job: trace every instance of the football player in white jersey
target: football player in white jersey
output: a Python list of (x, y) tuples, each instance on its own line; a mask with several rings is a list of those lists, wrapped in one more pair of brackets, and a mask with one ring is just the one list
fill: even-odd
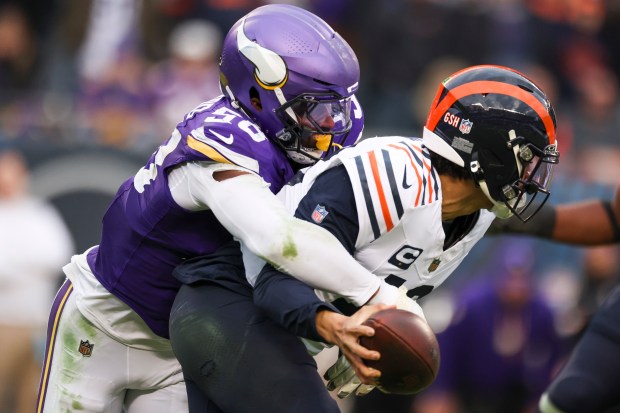
[[(525, 220), (535, 214), (548, 197), (553, 165), (558, 162), (555, 137), (556, 124), (553, 109), (543, 92), (527, 78), (512, 69), (496, 66), (475, 66), (458, 72), (443, 82), (431, 107), (422, 138), (384, 137), (367, 139), (299, 173), (278, 195), (296, 217), (323, 227), (336, 236), (357, 261), (381, 279), (416, 299), (429, 293), (450, 275), (488, 228), (495, 217), (506, 218), (513, 215)], [(310, 351), (322, 348), (311, 341), (330, 342), (331, 327), (323, 322), (324, 314), (332, 311), (353, 312), (351, 292), (339, 274), (318, 271), (310, 277), (291, 277), (252, 254), (243, 245), (245, 270), (250, 284), (243, 292), (229, 267), (239, 258), (228, 250), (186, 262), (175, 269), (175, 276), (184, 283), (171, 310), (170, 326), (172, 346), (185, 372), (210, 401), (226, 412), (297, 412), (298, 406), (280, 406), (280, 394), (296, 394), (294, 383), (316, 374), (309, 356), (295, 342), (295, 336), (304, 337)], [(369, 373), (361, 358), (345, 346), (340, 347), (344, 354), (327, 373), (328, 387), (342, 397), (354, 392), (361, 395), (371, 390), (377, 372)], [(408, 303), (400, 306), (422, 315), (419, 306)], [(330, 257), (296, 256), (314, 263)], [(297, 256), (295, 244), (287, 252)], [(307, 390), (314, 394), (318, 391), (315, 386)]]

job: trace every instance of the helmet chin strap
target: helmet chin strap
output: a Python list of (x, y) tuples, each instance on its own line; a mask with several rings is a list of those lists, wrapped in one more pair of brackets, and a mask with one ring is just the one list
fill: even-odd
[(225, 91), (228, 95), (232, 106), (236, 109), (240, 109), (241, 106), (228, 85), (225, 86)]
[(495, 214), (497, 218), (501, 219), (505, 219), (509, 218), (514, 215), (512, 211), (505, 203), (500, 203), (494, 200), (491, 196), (487, 186), (486, 181), (483, 180), (478, 182), (481, 189), (488, 199), (493, 203), (493, 207), (488, 210)]
[(478, 182), (479, 185), (482, 191), (493, 204), (493, 207), (488, 210), (495, 214), (497, 218), (501, 219), (505, 219), (509, 218), (514, 215), (513, 211), (525, 206), (527, 202), (527, 198), (525, 195), (514, 198), (504, 203), (498, 202), (493, 199), (490, 194), (486, 181), (483, 180)]
[[(492, 202), (493, 207), (488, 210), (495, 214), (498, 219), (507, 219), (514, 215), (513, 210), (524, 206), (527, 200), (525, 196), (510, 200), (505, 203), (496, 201), (491, 195), (487, 183), (483, 178), (477, 181), (479, 186), (488, 199)], [(518, 173), (520, 177), (523, 167), (519, 157), (519, 144), (511, 145), (513, 150), (518, 170)], [(480, 173), (480, 166), (479, 161), (475, 160), (469, 164), (471, 171), (474, 175), (474, 177)], [(516, 139), (517, 137), (515, 130), (513, 129), (508, 132), (510, 142)], [(519, 204), (516, 205), (517, 200), (519, 200)]]
[[(478, 185), (481, 189), (487, 198), (492, 202), (493, 206), (488, 210), (495, 214), (497, 218), (501, 219), (505, 219), (509, 218), (514, 215), (513, 210), (515, 206), (511, 204), (512, 209), (505, 203), (496, 201), (491, 195), (487, 184), (485, 179), (480, 179), (476, 180), (476, 177), (481, 177), (482, 175), (480, 170), (480, 166), (478, 161), (472, 161), (470, 164), (470, 168)], [(516, 206), (517, 207), (525, 205), (525, 199), (523, 196), (520, 203), (521, 204)], [(512, 203), (516, 202), (516, 199), (506, 202), (508, 203)]]

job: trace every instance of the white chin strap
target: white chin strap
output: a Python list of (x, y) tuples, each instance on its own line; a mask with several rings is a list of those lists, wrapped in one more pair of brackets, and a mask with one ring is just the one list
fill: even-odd
[[(514, 215), (511, 209), (504, 203), (500, 203), (494, 200), (490, 195), (486, 181), (483, 180), (478, 182), (480, 187), (489, 200), (493, 203), (493, 207), (488, 210), (495, 214), (497, 218), (501, 219), (505, 219), (509, 218)], [(516, 204), (517, 199), (513, 199), (508, 201), (511, 207), (516, 210), (525, 206), (527, 202), (527, 196), (520, 196), (519, 204)]]
[(488, 210), (493, 213), (494, 213), (497, 218), (502, 219), (506, 219), (512, 217), (513, 213), (508, 206), (503, 203), (500, 203), (494, 200), (491, 196), (487, 186), (486, 181), (483, 180), (478, 182), (481, 189), (487, 197), (493, 204), (493, 207)]
[[(493, 207), (489, 210), (496, 215), (497, 218), (502, 219), (507, 219), (514, 215), (511, 209), (504, 203), (500, 203), (493, 199), (489, 191), (486, 181), (482, 180), (478, 182), (482, 190), (490, 201), (493, 203)], [(512, 147), (515, 158), (519, 176), (521, 176), (522, 170), (522, 165), (519, 159), (519, 145), (515, 145)], [(518, 205), (515, 205), (517, 199), (510, 200), (508, 202), (513, 209), (517, 209), (525, 206), (527, 200), (526, 196), (522, 196)], [(517, 137), (515, 130), (510, 130), (508, 133), (510, 142)]]

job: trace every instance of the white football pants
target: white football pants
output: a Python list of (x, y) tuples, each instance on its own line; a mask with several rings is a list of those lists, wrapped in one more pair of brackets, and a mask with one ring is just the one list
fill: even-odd
[(117, 413), (177, 413), (188, 412), (187, 397), (180, 366), (172, 351), (150, 351), (129, 347), (111, 338), (83, 317), (76, 305), (71, 282), (67, 281), (59, 291), (51, 311), (45, 357), (36, 413), (94, 412)]

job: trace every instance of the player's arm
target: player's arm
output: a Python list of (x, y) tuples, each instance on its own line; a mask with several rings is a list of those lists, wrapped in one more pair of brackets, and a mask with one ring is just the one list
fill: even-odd
[(363, 383), (370, 384), (381, 375), (378, 371), (368, 367), (362, 360), (376, 360), (381, 356), (378, 352), (369, 350), (359, 344), (359, 337), (364, 336), (371, 336), (375, 333), (373, 328), (362, 325), (363, 321), (377, 311), (388, 308), (385, 304), (365, 305), (350, 317), (342, 314), (332, 305), (319, 299), (312, 288), (296, 279), (275, 269), (271, 265), (267, 264), (257, 279), (254, 289), (254, 302), (267, 313), (269, 317), (283, 326), (292, 333), (298, 336), (339, 346), (340, 350), (351, 363), (357, 375)]
[[(324, 229), (290, 215), (280, 200), (268, 190), (268, 185), (257, 175), (229, 164), (195, 164), (186, 166), (194, 177), (190, 182), (195, 202), (200, 203), (211, 209), (221, 224), (234, 236), (239, 239), (255, 254), (313, 287), (340, 294), (357, 305), (362, 305), (367, 302), (374, 296), (378, 302), (395, 303), (398, 297), (398, 290), (380, 280), (357, 262), (334, 236)], [(322, 273), (322, 277), (317, 278), (317, 273)]]
[(537, 215), (525, 223), (513, 218), (506, 220), (496, 220), (493, 225), (495, 230), (501, 232), (532, 235), (543, 238), (571, 244), (589, 246), (610, 244), (620, 242), (620, 190), (617, 190), (613, 201), (599, 200), (593, 200), (555, 205), (546, 204)]
[(556, 216), (552, 236), (553, 240), (574, 244), (595, 246), (620, 242), (620, 228), (618, 224), (620, 220), (620, 191), (616, 191), (613, 201), (595, 200), (559, 205), (554, 208)]
[[(319, 341), (326, 341), (313, 330), (316, 312), (322, 302), (308, 285), (318, 289), (322, 286), (341, 279), (340, 274), (323, 271), (320, 264), (324, 256), (315, 256), (310, 259), (316, 263), (312, 282), (303, 284), (269, 264), (264, 266), (254, 281), (250, 279), (254, 286), (254, 302), (268, 313), (270, 317), (296, 335)], [(326, 171), (318, 177), (308, 192), (299, 202), (294, 216), (327, 231), (336, 239), (349, 256), (353, 255), (359, 228), (357, 219), (355, 199), (346, 171), (342, 165)], [(339, 295), (346, 295), (348, 281), (344, 280), (343, 284), (330, 292)], [(251, 274), (250, 265), (246, 270)], [(248, 278), (255, 278), (250, 274)]]
[(317, 314), (324, 311), (340, 313), (338, 309), (331, 304), (320, 299), (313, 288), (295, 278), (276, 269), (267, 263), (258, 276), (254, 285), (253, 297), (254, 303), (264, 311), (272, 319), (297, 336), (316, 341), (335, 344), (330, 340), (329, 321), (321, 326), (317, 319)]

